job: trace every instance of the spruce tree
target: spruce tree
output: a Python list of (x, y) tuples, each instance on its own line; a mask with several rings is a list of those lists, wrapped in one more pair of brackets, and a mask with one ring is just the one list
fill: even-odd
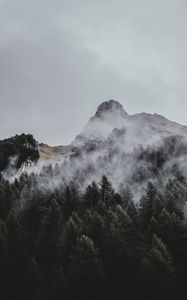
[(111, 203), (112, 205), (114, 198), (113, 200), (114, 196), (114, 191), (112, 187), (112, 185), (109, 181), (107, 177), (104, 174), (100, 182), (99, 183), (100, 186), (101, 200), (102, 201), (107, 205), (107, 208)]
[(100, 261), (98, 257), (98, 251), (95, 247), (93, 241), (83, 234), (77, 241), (76, 245), (71, 256), (69, 271), (68, 276), (68, 293), (69, 299), (93, 299), (93, 300), (102, 298), (103, 273)]
[(152, 182), (148, 182), (146, 191), (146, 195), (142, 197), (142, 198), (140, 201), (140, 209), (139, 214), (140, 220), (143, 230), (146, 230), (151, 218), (153, 214), (153, 206), (155, 198), (157, 195), (157, 190), (155, 186), (154, 186)]
[(92, 182), (92, 184), (87, 186), (84, 196), (86, 207), (95, 207), (98, 202), (100, 199), (100, 192), (98, 186), (95, 182)]
[(173, 286), (175, 275), (175, 270), (171, 256), (166, 246), (161, 239), (154, 235), (153, 237), (151, 249), (148, 252), (146, 256), (143, 261), (142, 269), (142, 273), (144, 281), (143, 284), (144, 289), (145, 296), (146, 295), (145, 299), (169, 299), (166, 297), (172, 297), (173, 293), (174, 293)]
[(43, 218), (40, 234), (39, 235), (35, 253), (36, 261), (43, 277), (44, 277), (47, 283), (54, 279), (55, 274), (57, 270), (59, 261), (59, 243), (60, 237), (62, 233), (62, 214), (61, 209), (55, 199), (53, 199), (50, 204), (50, 207), (47, 209)]
[(8, 251), (8, 242), (7, 240), (8, 234), (6, 226), (2, 220), (0, 220), (0, 298), (2, 299), (6, 299), (6, 295), (9, 287), (9, 281), (7, 269), (8, 264), (9, 260)]
[(20, 299), (22, 300), (26, 299), (31, 300), (39, 300), (43, 299), (42, 296), (43, 283), (43, 279), (38, 265), (35, 258), (33, 256), (27, 267), (22, 281), (22, 285), (20, 293)]

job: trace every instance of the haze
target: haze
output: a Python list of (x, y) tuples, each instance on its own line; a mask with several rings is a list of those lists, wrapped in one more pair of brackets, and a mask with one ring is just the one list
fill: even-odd
[(100, 1), (78, 0), (74, 1), (46, 0), (0, 0), (0, 118), (1, 122), (0, 139), (24, 132), (32, 133), (38, 141), (53, 145), (70, 143), (82, 129), (89, 119), (95, 112), (98, 105), (102, 102), (112, 98), (120, 102), (127, 112), (131, 114), (142, 111), (159, 113), (182, 124), (187, 124), (187, 100), (187, 86), (186, 82), (187, 74), (187, 2), (183, 0), (121, 0)]

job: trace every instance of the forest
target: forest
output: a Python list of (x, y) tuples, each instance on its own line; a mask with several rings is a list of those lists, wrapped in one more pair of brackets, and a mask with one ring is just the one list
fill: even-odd
[[(187, 224), (185, 214), (185, 207), (187, 191), (187, 180), (179, 171), (164, 186), (160, 187), (150, 180), (145, 188), (144, 195), (135, 203), (131, 189), (125, 183), (120, 193), (116, 192), (107, 177), (103, 175), (99, 182), (92, 182), (82, 192), (73, 181), (66, 185), (62, 184), (53, 190), (42, 189), (37, 184), (39, 177), (35, 174), (23, 174), (11, 183), (1, 177), (0, 182), (0, 299), (38, 300), (109, 299), (143, 300), (158, 299), (186, 299), (187, 291), (186, 279), (187, 275)], [(47, 173), (55, 171), (49, 165)]]
[(18, 170), (21, 166), (23, 162), (24, 163), (28, 158), (32, 161), (37, 161), (39, 157), (38, 146), (38, 144), (31, 134), (23, 134), (19, 135), (16, 135), (13, 137), (6, 139), (0, 141), (0, 172), (4, 170), (8, 167), (9, 161), (10, 158), (14, 158), (14, 156), (16, 160), (15, 162), (15, 166)]

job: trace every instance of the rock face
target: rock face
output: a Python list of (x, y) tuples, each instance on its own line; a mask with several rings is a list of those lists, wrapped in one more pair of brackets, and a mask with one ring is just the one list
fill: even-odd
[(107, 101), (100, 104), (96, 112), (95, 117), (100, 118), (105, 114), (108, 113), (114, 114), (116, 113), (120, 115), (122, 116), (120, 117), (128, 117), (128, 115), (125, 111), (122, 105), (118, 102), (112, 99), (112, 100)]
[(72, 146), (52, 146), (54, 147), (41, 143), (43, 144), (39, 144), (39, 149), (40, 161), (58, 162), (59, 161), (63, 158), (61, 157), (67, 157), (73, 155), (72, 148)]
[(121, 104), (114, 100), (109, 100), (99, 105), (95, 114), (89, 121), (82, 131), (75, 139), (72, 144), (72, 145), (80, 147), (90, 143), (107, 140), (109, 136), (110, 136), (114, 129), (118, 129), (126, 132), (125, 145), (123, 145), (131, 151), (135, 147), (140, 145), (144, 146), (151, 145), (157, 142), (166, 137), (173, 135), (179, 135), (187, 138), (187, 127), (181, 125), (171, 121), (160, 115), (156, 114), (143, 113), (139, 113), (134, 115), (130, 115), (126, 112)]

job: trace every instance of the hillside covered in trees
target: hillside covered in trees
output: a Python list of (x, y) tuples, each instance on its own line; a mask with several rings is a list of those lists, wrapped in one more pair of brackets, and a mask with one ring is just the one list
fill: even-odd
[(10, 159), (15, 158), (15, 165), (16, 169), (19, 169), (24, 162), (28, 159), (32, 161), (37, 161), (39, 157), (38, 146), (37, 142), (36, 141), (31, 134), (20, 134), (22, 135), (17, 135), (13, 137), (6, 139), (0, 141), (0, 172), (1, 172), (7, 168), (10, 161)]
[[(99, 183), (93, 182), (83, 192), (71, 181), (68, 186), (60, 185), (54, 190), (43, 190), (37, 186), (38, 175), (33, 174), (29, 175), (23, 174), (12, 183), (1, 179), (0, 187), (0, 299), (56, 300), (65, 299), (121, 299), (134, 300), (167, 299), (186, 299), (187, 291), (186, 283), (187, 271), (187, 225), (184, 213), (187, 189), (187, 181), (178, 170), (176, 177), (169, 180), (161, 190), (150, 181), (147, 185), (144, 194), (136, 205), (133, 200), (133, 194), (129, 187), (125, 187), (120, 193), (116, 193), (107, 177), (103, 176)], [(49, 168), (47, 172), (53, 172), (53, 168)]]

